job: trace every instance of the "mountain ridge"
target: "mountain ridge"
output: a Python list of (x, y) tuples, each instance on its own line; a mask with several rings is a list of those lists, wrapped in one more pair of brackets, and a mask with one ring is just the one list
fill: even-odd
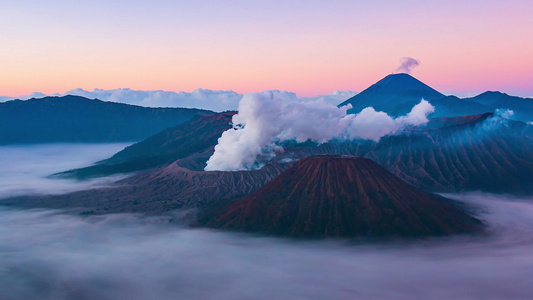
[(398, 105), (405, 104), (409, 109), (420, 102), (423, 99), (428, 100), (432, 100), (445, 97), (444, 95), (422, 82), (408, 74), (404, 73), (390, 74), (356, 95), (350, 98), (338, 105), (340, 107), (351, 103), (352, 107), (348, 112), (351, 113), (357, 113), (367, 107), (372, 107), (379, 111), (384, 111), (396, 117), (404, 113), (390, 109), (392, 105)]
[(348, 112), (356, 114), (366, 107), (372, 107), (377, 110), (385, 112), (394, 117), (405, 115), (417, 104), (423, 99), (426, 100), (435, 107), (435, 111), (429, 115), (430, 118), (445, 117), (451, 117), (471, 115), (486, 113), (493, 113), (498, 109), (509, 109), (514, 111), (513, 119), (528, 123), (533, 121), (533, 99), (529, 98), (523, 98), (496, 91), (487, 91), (473, 97), (465, 98), (460, 98), (456, 96), (446, 96), (427, 85), (409, 74), (401, 73), (388, 75), (358, 94), (350, 98), (338, 105), (340, 107), (351, 103), (352, 107)]
[(197, 115), (213, 114), (213, 112), (199, 109), (177, 108), (150, 108), (68, 95), (69, 96), (55, 97), (34, 98), (27, 100), (14, 100), (0, 103), (0, 144), (23, 144), (65, 142), (97, 143), (102, 142), (126, 142), (142, 140), (164, 129), (184, 122)]

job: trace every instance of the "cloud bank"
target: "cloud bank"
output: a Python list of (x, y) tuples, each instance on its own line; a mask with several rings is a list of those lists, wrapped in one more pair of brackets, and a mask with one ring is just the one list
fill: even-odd
[(197, 89), (189, 93), (185, 92), (157, 91), (148, 91), (125, 89), (104, 90), (96, 89), (91, 92), (86, 91), (82, 89), (77, 89), (66, 92), (65, 94), (77, 95), (89, 98), (96, 98), (101, 100), (151, 107), (181, 107), (207, 109), (217, 111), (222, 111), (229, 110), (237, 104), (243, 96), (231, 90), (219, 90)]
[[(352, 245), (343, 241), (297, 242), (199, 229), (188, 229), (179, 225), (179, 214), (156, 217), (143, 217), (129, 214), (83, 217), (64, 214), (50, 210), (17, 210), (0, 207), (0, 296), (1, 300), (36, 299), (72, 300), (76, 299), (95, 300), (128, 299), (134, 300), (157, 299), (390, 299), (533, 299), (530, 279), (533, 275), (533, 198), (518, 199), (482, 194), (444, 195), (465, 201), (474, 207), (478, 217), (489, 224), (488, 236), (475, 237), (463, 236), (398, 244), (374, 245)], [(119, 150), (123, 145), (79, 145), (0, 146), (0, 198), (13, 191), (12, 187), (29, 188), (25, 190), (15, 189), (19, 194), (45, 194), (81, 188), (76, 182), (43, 179), (47, 174), (91, 163)]]
[(369, 139), (377, 141), (383, 136), (395, 133), (410, 125), (420, 125), (427, 122), (427, 115), (435, 110), (425, 99), (415, 106), (409, 114), (395, 119), (383, 112), (376, 111), (371, 107), (366, 108), (356, 115), (347, 113), (351, 105), (339, 108), (321, 99), (308, 102), (291, 102), (285, 105), (283, 98), (272, 92), (246, 94), (239, 103), (238, 113), (232, 119), (233, 127), (222, 134), (215, 148), (215, 152), (208, 161), (205, 170), (222, 170), (226, 171), (251, 169), (257, 167), (256, 160), (258, 156), (271, 156), (277, 150), (282, 150), (278, 143), (283, 141), (292, 140), (303, 142), (310, 140), (322, 143), (335, 139)]
[(343, 102), (356, 95), (358, 93), (353, 91), (348, 90), (346, 91), (335, 91), (327, 95), (320, 95), (312, 97), (302, 97), (298, 99), (301, 101), (311, 101), (322, 100), (326, 102), (330, 103), (334, 105), (337, 105)]
[[(93, 99), (150, 107), (180, 107), (205, 109), (219, 112), (231, 110), (237, 110), (239, 102), (243, 95), (230, 90), (220, 90), (198, 89), (191, 92), (153, 91), (134, 90), (125, 88), (111, 90), (95, 89), (91, 91), (87, 91), (82, 89), (75, 89), (62, 94), (54, 93), (56, 94), (46, 95), (42, 93), (33, 93), (27, 96), (15, 97), (0, 96), (0, 102), (17, 99), (24, 100), (35, 98), (41, 98), (47, 96), (54, 96), (75, 95)], [(319, 99), (329, 102), (336, 105), (357, 94), (352, 91), (336, 91), (330, 94), (298, 98), (295, 93), (291, 92), (275, 90), (271, 90), (271, 92), (282, 98), (284, 102), (305, 101), (313, 101)]]
[(2, 198), (24, 195), (57, 194), (109, 185), (124, 176), (116, 176), (100, 178), (92, 180), (80, 182), (68, 179), (54, 179), (47, 177), (55, 173), (75, 168), (85, 167), (110, 156), (128, 146), (129, 144), (121, 143), (117, 144), (47, 144), (27, 146), (0, 146), (0, 165), (3, 169), (0, 173), (0, 203)]
[(152, 299), (440, 299), (532, 299), (531, 278), (533, 274), (533, 199), (509, 199), (487, 195), (455, 195), (480, 208), (480, 217), (491, 224), (488, 237), (456, 237), (397, 244), (375, 245), (351, 245), (342, 241), (297, 242), (204, 230), (191, 230), (167, 223), (168, 218), (143, 218), (127, 214), (82, 218), (45, 210), (28, 210), (24, 211), (0, 209), (0, 294), (3, 300), (28, 299), (84, 299), (88, 300), (129, 299), (133, 300)]

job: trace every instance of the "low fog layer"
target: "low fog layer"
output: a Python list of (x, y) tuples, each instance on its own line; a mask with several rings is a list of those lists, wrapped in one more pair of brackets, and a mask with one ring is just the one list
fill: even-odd
[(184, 229), (161, 218), (145, 219), (131, 215), (113, 215), (83, 218), (40, 210), (23, 211), (0, 209), (0, 294), (4, 300), (20, 299), (302, 299), (533, 299), (531, 284), (533, 272), (533, 199), (508, 199), (485, 195), (467, 195), (459, 197), (478, 206), (480, 217), (491, 224), (490, 237), (458, 237), (390, 245), (352, 245), (346, 242), (298, 242), (224, 233), (213, 231)]
[(214, 153), (207, 162), (206, 171), (216, 170), (228, 171), (241, 170), (249, 170), (257, 167), (256, 160), (258, 156), (272, 156), (274, 152), (283, 150), (278, 145), (278, 141), (295, 140), (301, 143), (310, 140), (322, 143), (335, 139), (369, 139), (377, 141), (383, 136), (396, 133), (407, 126), (424, 124), (428, 121), (427, 116), (434, 111), (434, 107), (428, 102), (424, 100), (414, 106), (409, 114), (396, 118), (390, 116), (384, 112), (378, 111), (371, 107), (367, 107), (357, 114), (346, 114), (352, 105), (344, 106), (340, 108), (324, 101), (300, 102), (285, 103), (278, 94), (269, 92), (245, 94), (239, 104), (238, 114), (232, 117), (233, 128), (225, 131), (219, 139)]
[[(533, 293), (530, 282), (533, 274), (533, 199), (509, 199), (487, 195), (446, 196), (464, 199), (475, 206), (480, 218), (490, 223), (490, 235), (486, 237), (458, 237), (392, 245), (354, 245), (340, 241), (302, 243), (204, 230), (190, 230), (168, 221), (170, 217), (144, 218), (127, 214), (88, 217), (84, 218), (47, 210), (17, 210), (0, 207), (0, 296), (1, 300), (28, 299), (237, 299), (428, 299), (532, 299)], [(0, 174), (0, 195), (34, 193), (53, 193), (87, 187), (86, 183), (42, 178), (48, 174), (88, 164), (107, 157), (126, 145), (43, 145), (27, 147), (0, 147), (0, 163), (3, 168)]]
[(0, 165), (2, 169), (0, 173), (0, 199), (14, 196), (34, 194), (57, 194), (99, 186), (106, 185), (122, 177), (117, 176), (81, 182), (77, 182), (73, 180), (46, 178), (51, 174), (75, 168), (85, 167), (100, 160), (108, 158), (130, 144), (119, 143), (121, 144), (48, 144), (21, 146), (0, 146)]

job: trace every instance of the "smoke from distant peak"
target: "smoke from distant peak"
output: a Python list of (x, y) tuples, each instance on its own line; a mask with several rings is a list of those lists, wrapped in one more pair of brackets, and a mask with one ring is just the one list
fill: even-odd
[(410, 125), (420, 125), (427, 122), (427, 115), (434, 111), (434, 107), (425, 100), (416, 105), (408, 115), (396, 118), (390, 116), (371, 107), (366, 108), (357, 114), (346, 114), (352, 105), (343, 106), (339, 108), (321, 99), (314, 101), (284, 103), (283, 99), (273, 92), (245, 94), (239, 104), (239, 111), (232, 119), (233, 127), (222, 134), (215, 148), (215, 152), (207, 162), (206, 171), (219, 170), (226, 171), (247, 170), (259, 167), (257, 160), (258, 156), (273, 156), (276, 150), (282, 150), (279, 142), (293, 140), (300, 142), (310, 140), (320, 143), (324, 143), (336, 138), (341, 139), (368, 139), (377, 141), (383, 136), (395, 133)]
[(400, 60), (401, 64), (395, 71), (397, 73), (405, 73), (410, 74), (411, 70), (421, 64), (420, 63), (418, 60), (409, 57), (405, 57)]
[(493, 116), (487, 119), (483, 124), (483, 130), (491, 130), (499, 128), (503, 126), (508, 126), (509, 122), (514, 114), (514, 111), (509, 109), (496, 109)]

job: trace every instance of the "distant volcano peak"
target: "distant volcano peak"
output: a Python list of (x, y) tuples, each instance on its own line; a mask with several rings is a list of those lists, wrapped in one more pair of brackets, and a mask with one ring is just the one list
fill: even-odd
[[(422, 99), (429, 100), (437, 99), (445, 97), (445, 96), (407, 73), (397, 73), (388, 75), (360, 93), (340, 104), (340, 106), (351, 104), (353, 108), (348, 112), (357, 113), (367, 107), (373, 107), (377, 110), (384, 111), (393, 115), (397, 116), (404, 113), (404, 110), (408, 111), (415, 105), (419, 103)], [(404, 104), (403, 110), (398, 112), (389, 110), (399, 104)]]
[(428, 93), (431, 93), (438, 97), (443, 97), (444, 95), (435, 90), (419, 80), (412, 76), (406, 73), (395, 73), (388, 75), (371, 86), (367, 89), (360, 93), (360, 94), (374, 91), (379, 90), (383, 92), (394, 93), (403, 93), (415, 90), (424, 91)]

